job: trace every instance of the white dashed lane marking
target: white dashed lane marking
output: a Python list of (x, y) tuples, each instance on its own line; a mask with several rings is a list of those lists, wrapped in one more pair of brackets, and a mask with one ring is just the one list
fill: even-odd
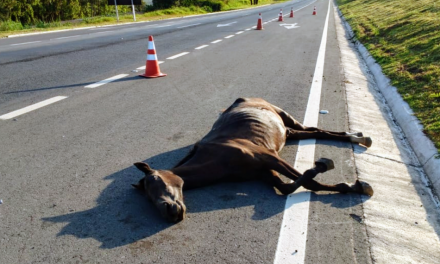
[(67, 98), (67, 96), (58, 96), (51, 98), (35, 104), (31, 105), (15, 111), (9, 113), (4, 115), (0, 116), (0, 120), (5, 120), (13, 118), (32, 111), (43, 107), (59, 101)]
[(178, 54), (177, 54), (173, 56), (167, 58), (167, 59), (172, 60), (185, 55), (189, 54), (189, 52), (183, 52)]
[(210, 45), (204, 45), (200, 46), (195, 48), (195, 49), (199, 50), (209, 46)]
[(114, 76), (104, 80), (88, 85), (83, 88), (95, 88), (103, 85), (114, 81), (122, 78), (126, 76), (128, 76), (128, 74), (121, 74)]
[(29, 44), (38, 43), (43, 41), (33, 41), (31, 42), (20, 43), (14, 44), (9, 45), (11, 46), (26, 45)]
[[(67, 98), (67, 96), (57, 96), (46, 100), (32, 105), (12, 112), (4, 115), (0, 116), (0, 119), (3, 120), (9, 119), (40, 108), (45, 106)], [(125, 77), (130, 74), (120, 74), (109, 78), (86, 86), (83, 88), (96, 88), (103, 85)], [(230, 35), (223, 38), (227, 39), (231, 38), (237, 35), (239, 35), (247, 31), (257, 28), (254, 26), (245, 30), (236, 32), (235, 35)], [(183, 56), (189, 54), (189, 52), (183, 52), (167, 58), (168, 60), (172, 60)], [(34, 41), (30, 42), (20, 43), (9, 45), (12, 46), (25, 45), (30, 44), (42, 42), (43, 41)], [(76, 37), (80, 37), (82, 35), (73, 35), (75, 36), (70, 36), (55, 38), (57, 40), (72, 38)], [(198, 25), (202, 23), (198, 23), (179, 27), (177, 28), (185, 28)], [(194, 49), (200, 50), (210, 45), (202, 45)], [(173, 23), (162, 25), (157, 28), (165, 27), (173, 26)], [(107, 33), (108, 32), (112, 32), (115, 30), (111, 30), (107, 31), (96, 32), (95, 34)], [(222, 39), (219, 39), (211, 42), (213, 45), (222, 41)], [(137, 70), (145, 70), (146, 66), (142, 66), (135, 69)], [(101, 27), (99, 28), (94, 28), (89, 30), (101, 30), (106, 28)], [(278, 19), (273, 19), (263, 23), (263, 25), (276, 20)], [(148, 27), (153, 26), (157, 26), (157, 23), (152, 25), (147, 25)], [(158, 61), (158, 65), (164, 62), (162, 61)], [(299, 10), (303, 8), (297, 9)], [(288, 14), (284, 15), (287, 16)]]

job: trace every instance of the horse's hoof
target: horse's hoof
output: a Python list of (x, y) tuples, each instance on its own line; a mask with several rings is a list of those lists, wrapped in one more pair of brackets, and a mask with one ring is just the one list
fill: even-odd
[(371, 147), (372, 143), (372, 139), (369, 137), (364, 137), (364, 141), (363, 141), (362, 145), (366, 146), (367, 148)]
[(346, 134), (350, 136), (363, 137), (363, 133), (361, 132), (346, 132)]
[(362, 181), (358, 181), (357, 179), (356, 184), (357, 185), (361, 187), (361, 191), (362, 193), (367, 195), (369, 196), (373, 196), (374, 192), (372, 186), (367, 183)]
[(318, 166), (324, 166), (325, 168), (326, 169), (322, 172), (328, 171), (334, 169), (334, 163), (331, 159), (323, 158), (318, 159), (320, 160), (315, 161), (315, 165)]

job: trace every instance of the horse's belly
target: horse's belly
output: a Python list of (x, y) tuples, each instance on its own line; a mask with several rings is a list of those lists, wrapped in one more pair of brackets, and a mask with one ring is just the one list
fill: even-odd
[(267, 109), (258, 107), (244, 107), (240, 108), (237, 108), (225, 113), (219, 118), (206, 138), (231, 138), (229, 139), (239, 138), (246, 139), (253, 142), (258, 145), (277, 151), (280, 151), (284, 146), (286, 138), (286, 129), (282, 120), (278, 114)]

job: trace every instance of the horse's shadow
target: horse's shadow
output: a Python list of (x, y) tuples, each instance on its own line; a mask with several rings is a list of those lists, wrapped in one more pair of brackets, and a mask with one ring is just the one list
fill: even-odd
[[(153, 235), (174, 225), (165, 221), (160, 215), (157, 209), (147, 199), (143, 194), (131, 187), (131, 183), (136, 183), (144, 176), (133, 165), (104, 178), (104, 180), (111, 180), (111, 182), (96, 200), (97, 204), (94, 208), (79, 212), (74, 212), (57, 216), (43, 218), (42, 221), (56, 223), (67, 223), (56, 236), (72, 235), (78, 238), (93, 238), (101, 242), (101, 248), (113, 248), (129, 244)], [(273, 188), (260, 181), (249, 181), (247, 182), (227, 182), (184, 192), (186, 206), (188, 210), (187, 214), (190, 219), (194, 214), (219, 210), (239, 208), (250, 206), (254, 206), (254, 213), (251, 220), (263, 220), (283, 212), (285, 204), (285, 196), (277, 195)], [(190, 146), (159, 154), (144, 161), (154, 168), (170, 168), (189, 151)], [(353, 206), (345, 204), (341, 207)]]
[[(104, 178), (104, 180), (112, 180), (96, 201), (97, 205), (93, 208), (83, 211), (56, 216), (43, 218), (42, 221), (56, 223), (67, 223), (56, 236), (72, 235), (78, 238), (93, 238), (102, 243), (100, 248), (113, 248), (129, 244), (144, 238), (149, 237), (174, 225), (165, 221), (160, 215), (158, 211), (143, 194), (131, 187), (131, 183), (137, 183), (144, 175), (133, 166), (131, 166)], [(248, 206), (255, 206), (252, 219), (259, 220), (268, 218), (283, 211), (285, 198), (274, 193), (273, 189), (261, 182), (252, 181), (250, 182), (236, 182), (223, 183), (184, 192), (185, 200), (188, 210), (188, 217), (191, 218), (191, 214)], [(145, 161), (154, 168), (170, 168), (189, 151), (190, 146), (153, 156)]]

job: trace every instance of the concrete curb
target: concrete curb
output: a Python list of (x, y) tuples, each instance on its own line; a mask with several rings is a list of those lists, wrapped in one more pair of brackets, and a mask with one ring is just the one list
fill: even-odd
[(387, 102), (396, 120), (396, 123), (400, 126), (413, 150), (420, 164), (430, 180), (434, 194), (438, 197), (440, 193), (440, 159), (434, 158), (438, 153), (436, 148), (433, 143), (423, 132), (423, 127), (415, 116), (412, 110), (409, 106), (402, 98), (395, 87), (390, 85), (390, 79), (384, 75), (380, 66), (371, 55), (362, 43), (355, 39), (355, 36), (350, 26), (343, 16), (339, 8), (337, 10), (346, 30), (360, 54), (366, 63), (374, 78), (380, 90)]

